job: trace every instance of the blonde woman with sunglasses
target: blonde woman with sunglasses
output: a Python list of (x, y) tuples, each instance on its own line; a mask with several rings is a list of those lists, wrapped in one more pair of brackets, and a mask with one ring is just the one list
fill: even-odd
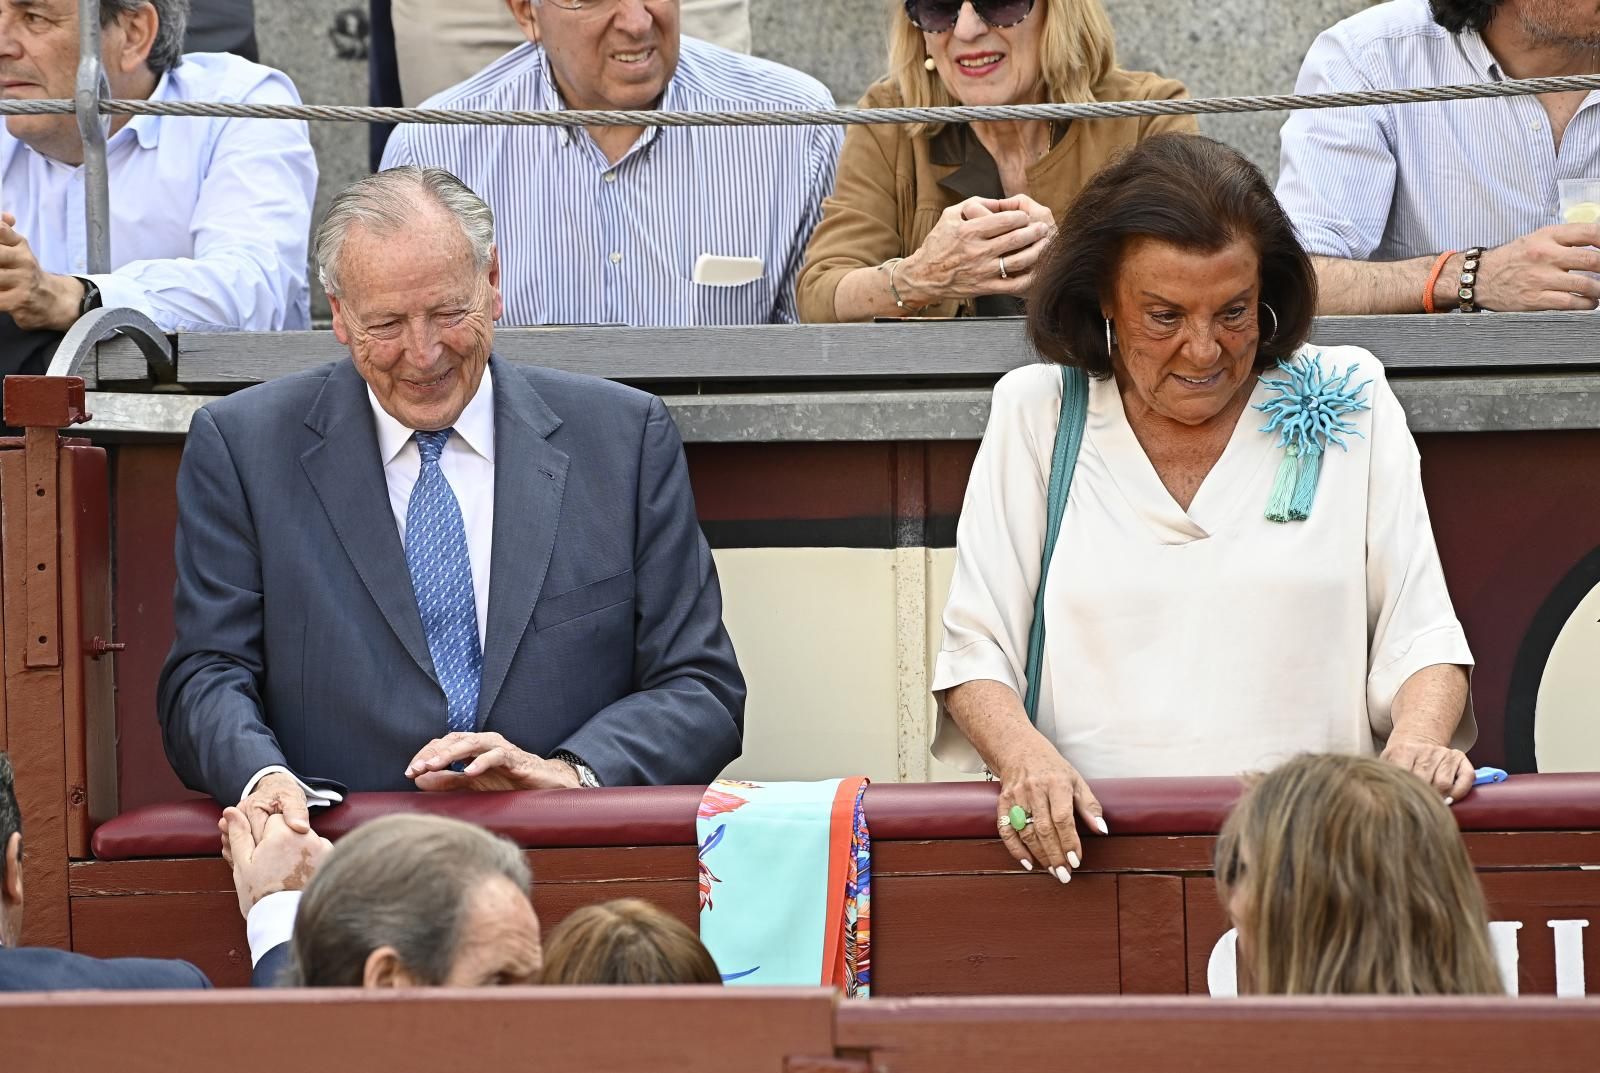
[[(835, 192), (808, 249), (797, 296), (802, 321), (860, 321), (882, 316), (1014, 315), (1059, 215), (1092, 175), (1120, 151), (1157, 132), (1196, 130), (1193, 117), (1147, 117), (1065, 123), (1034, 121), (912, 126), (854, 126), (847, 131)], [(888, 76), (869, 88), (861, 107), (983, 106), (1175, 98), (1187, 96), (1180, 82), (1116, 67), (1112, 27), (1099, 0), (892, 0)]]

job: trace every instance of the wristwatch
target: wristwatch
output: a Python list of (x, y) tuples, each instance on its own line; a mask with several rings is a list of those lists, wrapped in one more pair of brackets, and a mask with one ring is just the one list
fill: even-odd
[(603, 785), (594, 770), (575, 754), (565, 750), (559, 750), (551, 754), (551, 759), (565, 763), (573, 768), (577, 775), (580, 788), (599, 788)]
[(78, 316), (82, 317), (91, 311), (101, 308), (103, 301), (101, 292), (97, 285), (89, 278), (80, 276), (74, 276), (83, 285), (84, 291), (79, 305)]

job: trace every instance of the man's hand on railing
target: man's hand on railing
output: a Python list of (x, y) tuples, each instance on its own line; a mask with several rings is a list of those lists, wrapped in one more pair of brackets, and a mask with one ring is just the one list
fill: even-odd
[[(413, 780), (420, 791), (441, 792), (464, 790), (489, 791), (576, 788), (581, 784), (574, 768), (560, 761), (546, 759), (518, 748), (500, 734), (455, 732), (434, 740), (420, 750), (407, 767), (405, 775)], [(460, 771), (450, 770), (456, 764), (464, 765)]]

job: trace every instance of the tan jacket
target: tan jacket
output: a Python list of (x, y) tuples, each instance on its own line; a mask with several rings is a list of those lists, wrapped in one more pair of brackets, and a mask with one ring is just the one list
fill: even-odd
[[(879, 265), (891, 257), (907, 256), (919, 249), (944, 210), (963, 199), (959, 193), (940, 184), (961, 166), (934, 162), (938, 155), (928, 137), (910, 138), (904, 125), (849, 126), (840, 160), (835, 193), (825, 201), (824, 215), (810, 242), (798, 286), (798, 309), (805, 322), (835, 322), (834, 296), (842, 278), (855, 269)], [(1053, 148), (1028, 171), (1028, 195), (1051, 209), (1059, 220), (1091, 176), (1123, 149), (1148, 136), (1169, 131), (1194, 132), (1198, 129), (1193, 116), (1074, 121)], [(1094, 88), (1096, 101), (1181, 98), (1188, 95), (1179, 82), (1148, 73), (1114, 70)], [(860, 103), (862, 107), (900, 107), (904, 103), (892, 82), (886, 79), (872, 85)], [(971, 315), (974, 303), (953, 301), (923, 310), (925, 316)]]

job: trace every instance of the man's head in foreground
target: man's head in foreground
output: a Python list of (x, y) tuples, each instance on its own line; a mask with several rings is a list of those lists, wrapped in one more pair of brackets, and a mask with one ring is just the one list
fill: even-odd
[(473, 825), (440, 817), (399, 814), (375, 820), (342, 839), (306, 888), (294, 923), (292, 983), (302, 986), (391, 987), (445, 986), (468, 987), (532, 983), (538, 977), (542, 962), (540, 926), (529, 898), (531, 876), (519, 850), (510, 842)]

